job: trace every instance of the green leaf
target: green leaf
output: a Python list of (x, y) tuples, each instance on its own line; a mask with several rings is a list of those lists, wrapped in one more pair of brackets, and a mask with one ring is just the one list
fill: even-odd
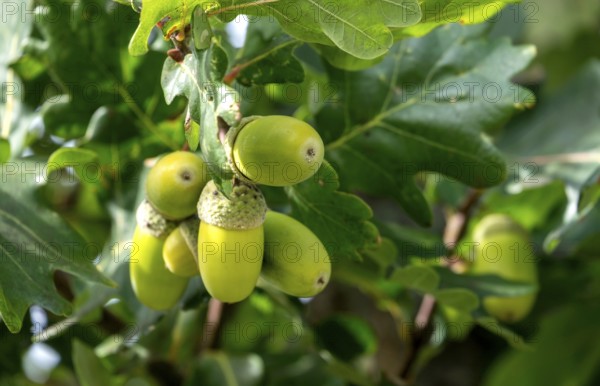
[(112, 384), (110, 374), (96, 355), (93, 350), (80, 341), (76, 339), (73, 342), (72, 358), (74, 363), (75, 371), (78, 380), (81, 386), (107, 386)]
[[(514, 219), (526, 229), (531, 230), (542, 228), (549, 225), (548, 223), (553, 213), (562, 212), (564, 204), (566, 200), (564, 183), (556, 181), (543, 185), (542, 179), (538, 179), (537, 182), (532, 181), (526, 185), (522, 185), (527, 188), (520, 192), (512, 194), (500, 189), (496, 189), (491, 191), (482, 198), (481, 209), (478, 213), (478, 217), (482, 217), (487, 214), (496, 213), (502, 213), (508, 215)], [(510, 166), (511, 172), (519, 165), (515, 163)], [(535, 174), (530, 179), (536, 179)]]
[(415, 290), (425, 293), (432, 293), (438, 288), (440, 281), (439, 275), (432, 268), (425, 266), (418, 266), (414, 265), (403, 268), (399, 268), (393, 273), (390, 279), (401, 284), (406, 287)]
[(11, 153), (10, 144), (8, 140), (3, 138), (0, 138), (0, 163), (4, 163), (10, 159)]
[(72, 167), (81, 181), (85, 181), (86, 177), (86, 169), (90, 164), (94, 165), (98, 165), (98, 156), (94, 151), (78, 148), (61, 148), (51, 154), (48, 160), (47, 170), (48, 176), (54, 171), (67, 167)]
[(401, 27), (415, 24), (421, 19), (421, 11), (416, 0), (391, 0), (375, 1), (371, 0), (339, 1), (312, 0), (304, 2), (297, 2), (290, 0), (282, 0), (275, 2), (265, 2), (268, 13), (275, 16), (285, 31), (299, 40), (331, 46), (335, 46), (356, 58), (370, 60), (384, 55), (393, 44), (393, 35), (388, 27)]
[(528, 283), (510, 281), (495, 275), (462, 275), (454, 273), (447, 268), (437, 267), (435, 269), (441, 279), (440, 287), (449, 289), (459, 287), (472, 291), (480, 297), (490, 296), (511, 297), (526, 295), (536, 292), (538, 289), (536, 285)]
[(227, 64), (227, 56), (223, 48), (214, 41), (208, 50), (202, 52), (196, 51), (197, 61), (197, 74), (203, 88), (203, 94), (207, 101), (200, 104), (200, 143), (204, 158), (208, 166), (212, 178), (226, 195), (230, 192), (232, 175), (223, 143), (223, 134), (226, 128), (224, 126), (236, 124), (239, 119), (239, 105), (240, 99), (236, 91), (226, 85), (222, 81)]
[(262, 384), (261, 381), (263, 376), (264, 366), (261, 357), (255, 354), (237, 355), (230, 355), (221, 351), (207, 352), (203, 354), (201, 359), (195, 365), (192, 373), (185, 384), (185, 386), (199, 385), (212, 386), (257, 386)]
[(353, 385), (360, 386), (374, 386), (374, 383), (357, 368), (353, 366), (351, 362), (340, 360), (324, 351), (319, 354), (327, 364), (327, 367), (330, 372), (349, 382)]
[(139, 24), (133, 35), (129, 44), (129, 53), (134, 56), (146, 54), (148, 51), (148, 40), (152, 29), (159, 21), (166, 20), (160, 25), (165, 37), (169, 37), (174, 32), (182, 29), (182, 27), (190, 23), (192, 17), (192, 13), (197, 6), (207, 3), (214, 4), (214, 2), (206, 0), (144, 0), (140, 18)]
[[(503, 124), (516, 110), (530, 103), (531, 93), (510, 83), (509, 79), (528, 64), (536, 51), (530, 46), (513, 47), (507, 39), (488, 41), (483, 35), (483, 28), (452, 25), (441, 28), (423, 38), (406, 40), (394, 46), (381, 64), (364, 71), (352, 72), (329, 69), (330, 80), (337, 91), (337, 100), (323, 105), (315, 118), (327, 144), (327, 159), (339, 169), (346, 188), (376, 195), (396, 198), (413, 219), (424, 225), (431, 222), (431, 213), (425, 198), (414, 182), (413, 176), (420, 171), (435, 171), (474, 187), (483, 188), (498, 184), (505, 178), (506, 168), (503, 157), (481, 133)], [(341, 135), (328, 138), (325, 128), (343, 126)], [(492, 86), (496, 93), (492, 96), (487, 94)]]
[(558, 255), (575, 255), (575, 254), (593, 257), (597, 257), (598, 253), (598, 237), (600, 234), (600, 200), (589, 205), (575, 217), (559, 228), (549, 234), (544, 242), (545, 249), (549, 252)]
[(476, 2), (472, 2), (468, 0), (425, 0), (421, 2), (421, 10), (423, 17), (418, 24), (408, 28), (394, 30), (395, 37), (400, 37), (404, 35), (413, 36), (421, 36), (428, 33), (438, 26), (450, 23), (471, 24), (480, 23), (493, 18), (505, 5), (519, 2), (519, 0), (484, 0)]
[(169, 57), (164, 62), (161, 79), (161, 85), (163, 89), (165, 100), (167, 104), (171, 104), (177, 96), (186, 96), (188, 100), (188, 107), (187, 109), (190, 120), (185, 127), (185, 138), (191, 150), (196, 151), (200, 142), (200, 126), (198, 123), (200, 120), (200, 105), (206, 101), (203, 98), (204, 92), (198, 92), (200, 86), (196, 80), (196, 58), (192, 55), (186, 55), (183, 62), (177, 62)]
[(388, 276), (389, 266), (383, 267), (379, 264), (390, 257), (379, 257), (377, 261), (373, 255), (377, 252), (381, 253), (385, 252), (376, 248), (375, 252), (366, 251), (362, 253), (363, 261), (351, 260), (343, 260), (335, 263), (335, 267), (332, 271), (332, 279), (337, 282), (346, 284), (367, 294), (381, 304), (385, 304), (385, 308), (394, 315), (401, 315), (402, 311), (396, 300), (396, 296), (402, 292), (403, 288), (402, 284), (384, 279)]
[(323, 31), (334, 43), (339, 48), (361, 59), (373, 59), (386, 53), (393, 43), (392, 35), (389, 29), (382, 23), (372, 18), (369, 12), (364, 12), (368, 6), (367, 1), (341, 2), (334, 3), (315, 0), (309, 0), (318, 14), (319, 24)]
[(264, 4), (269, 13), (275, 16), (285, 31), (295, 38), (308, 42), (336, 46), (354, 56), (364, 59), (371, 59), (385, 54), (394, 42), (390, 31), (383, 22), (383, 18), (377, 7), (371, 7), (370, 0), (344, 1), (311, 0), (304, 2), (298, 2), (290, 0), (283, 0)]
[(381, 242), (373, 249), (365, 249), (362, 254), (374, 265), (382, 276), (386, 273), (389, 267), (394, 264), (398, 256), (398, 251), (394, 243), (389, 239), (385, 238), (381, 238)]
[(477, 309), (479, 305), (479, 300), (476, 294), (466, 289), (460, 288), (451, 288), (449, 289), (441, 289), (434, 292), (434, 296), (439, 303), (446, 307), (452, 308), (462, 313), (469, 313)]
[(237, 124), (240, 118), (239, 109), (240, 98), (235, 90), (222, 82), (228, 65), (228, 56), (216, 39), (212, 39), (209, 48), (204, 50), (195, 50), (192, 55), (186, 55), (183, 62), (176, 62), (168, 57), (165, 62), (161, 81), (168, 104), (178, 95), (184, 95), (188, 100), (189, 117), (199, 125), (190, 124), (186, 129), (185, 135), (192, 149), (198, 148), (198, 137), (203, 156), (214, 181), (223, 191), (227, 195), (231, 188), (230, 183), (233, 174), (229, 166), (221, 138), (228, 127)]
[(163, 66), (161, 78), (161, 84), (163, 91), (165, 100), (167, 104), (171, 104), (177, 96), (188, 96), (189, 104), (194, 106), (201, 102), (198, 100), (192, 100), (192, 79), (195, 79), (195, 72), (196, 60), (193, 55), (186, 55), (183, 62), (177, 62), (169, 57), (166, 58)]
[(15, 140), (17, 130), (23, 132), (29, 122), (29, 110), (24, 106), (25, 94), (23, 90), (23, 85), (16, 72), (10, 65), (23, 54), (23, 43), (30, 33), (34, 18), (28, 16), (32, 4), (16, 3), (3, 3), (3, 14), (2, 27), (0, 31), (0, 163), (8, 161), (11, 155), (11, 147), (13, 154), (18, 154), (23, 146), (23, 139)]
[[(19, 332), (23, 318), (30, 305), (37, 304), (58, 315), (66, 315), (71, 312), (71, 305), (58, 294), (53, 283), (53, 273), (57, 270), (69, 273), (85, 281), (110, 285), (113, 283), (99, 273), (92, 263), (97, 254), (90, 255), (91, 251), (97, 252), (97, 247), (86, 249), (87, 243), (65, 223), (59, 215), (43, 207), (32, 205), (34, 198), (31, 193), (27, 194), (14, 192), (10, 194), (5, 191), (13, 183), (9, 182), (0, 188), (0, 257), (3, 268), (0, 272), (0, 314), (11, 332)], [(10, 170), (4, 169), (1, 176), (8, 179)]]
[(524, 168), (519, 182), (526, 186), (546, 178), (560, 179), (569, 182), (580, 190), (597, 170), (600, 159), (600, 122), (597, 117), (600, 106), (600, 60), (596, 59), (588, 63), (560, 90), (553, 96), (544, 100), (537, 108), (509, 126), (497, 144), (510, 157), (514, 159), (516, 165)]
[(286, 188), (286, 192), (292, 203), (292, 216), (298, 219), (315, 233), (323, 243), (329, 254), (333, 258), (343, 257), (360, 260), (359, 250), (374, 245), (378, 237), (378, 232), (375, 226), (368, 221), (372, 216), (371, 208), (357, 196), (338, 191), (339, 183), (336, 171), (328, 164), (324, 162), (318, 172), (311, 178), (299, 184)]
[(443, 242), (442, 236), (429, 230), (406, 226), (391, 222), (375, 222), (383, 237), (387, 237), (393, 241), (397, 247), (400, 255), (400, 264), (407, 264), (409, 257), (430, 258), (439, 258), (446, 255), (448, 251), (446, 246)]
[(502, 386), (506, 385), (525, 386), (564, 385), (590, 385), (596, 383), (598, 370), (600, 363), (600, 347), (592, 342), (597, 342), (600, 338), (600, 331), (598, 327), (600, 316), (596, 304), (582, 304), (578, 303), (563, 307), (554, 312), (544, 316), (541, 320), (537, 334), (531, 338), (533, 351), (509, 351), (498, 361), (494, 363), (482, 384), (486, 386)]
[(242, 85), (249, 86), (253, 84), (284, 83), (301, 83), (304, 79), (304, 71), (299, 61), (293, 55), (293, 50), (301, 43), (283, 33), (277, 23), (269, 19), (261, 18), (249, 24), (244, 45), (238, 53), (232, 71), (237, 76), (236, 80)]
[(349, 362), (359, 356), (365, 354), (371, 354), (377, 349), (377, 339), (370, 325), (365, 321), (357, 316), (345, 315), (334, 315), (316, 326), (315, 331), (320, 344), (338, 358), (344, 361)]
[(385, 25), (389, 27), (406, 27), (417, 24), (421, 20), (422, 16), (421, 9), (417, 0), (381, 0), (376, 2), (384, 21)]
[(379, 63), (384, 59), (385, 55), (383, 55), (374, 59), (359, 59), (336, 47), (323, 45), (314, 45), (318, 52), (334, 67), (349, 71), (354, 71), (363, 70)]
[(194, 46), (196, 50), (204, 50), (209, 48), (210, 46), (213, 35), (212, 29), (208, 20), (208, 18), (201, 6), (196, 5), (193, 12), (192, 22), (192, 34)]
[(510, 329), (503, 325), (494, 318), (490, 317), (478, 317), (474, 319), (478, 325), (492, 333), (502, 338), (512, 347), (516, 349), (523, 350), (530, 350), (531, 346), (519, 335)]

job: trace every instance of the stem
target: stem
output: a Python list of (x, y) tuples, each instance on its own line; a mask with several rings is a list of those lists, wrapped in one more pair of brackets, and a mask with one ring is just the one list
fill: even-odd
[(203, 328), (203, 336), (201, 350), (202, 351), (215, 348), (217, 340), (221, 327), (221, 319), (223, 314), (224, 304), (220, 301), (212, 297), (209, 302), (207, 311), (206, 322)]
[[(399, 373), (400, 379), (408, 384), (414, 383), (413, 374), (414, 366), (421, 350), (427, 343), (430, 335), (432, 331), (431, 324), (436, 307), (436, 301), (434, 296), (430, 294), (426, 294), (422, 300), (414, 320), (414, 329), (404, 363)], [(447, 219), (443, 240), (445, 244), (455, 246), (465, 233), (473, 207), (477, 204), (482, 194), (482, 191), (472, 190), (458, 210)], [(446, 256), (445, 263), (448, 267), (458, 260), (449, 258), (453, 256), (453, 251), (448, 251)]]

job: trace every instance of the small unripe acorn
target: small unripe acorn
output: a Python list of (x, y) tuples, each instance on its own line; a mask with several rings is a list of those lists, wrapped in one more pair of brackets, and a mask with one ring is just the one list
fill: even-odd
[[(475, 252), (475, 259), (471, 268), (471, 273), (475, 275), (493, 274), (508, 280), (538, 285), (537, 268), (531, 243), (527, 231), (507, 215), (493, 214), (485, 217), (478, 223), (474, 230)], [(526, 317), (533, 306), (536, 298), (536, 292), (526, 295), (511, 297), (503, 297), (487, 296), (483, 301), (483, 306), (489, 314), (504, 322), (516, 322)]]
[(175, 151), (160, 158), (149, 172), (145, 185), (147, 198), (154, 208), (166, 218), (172, 220), (180, 220), (194, 214), (196, 210), (196, 205), (201, 192), (205, 185), (209, 181), (208, 169), (202, 159), (194, 153), (182, 151)]
[(315, 174), (323, 161), (324, 153), (324, 145), (322, 139), (314, 128), (308, 124), (293, 117), (272, 115), (274, 116), (248, 117), (237, 127), (229, 131), (227, 140), (231, 150), (230, 158), (233, 170), (242, 178), (254, 183), (272, 186), (289, 186), (302, 182)]
[(198, 265), (193, 253), (190, 249), (181, 231), (181, 226), (170, 233), (165, 242), (163, 249), (163, 257), (166, 268), (171, 272), (178, 276), (185, 277), (189, 277), (199, 274)]
[(255, 186), (242, 183), (235, 185), (229, 199), (219, 192), (215, 184), (211, 180), (205, 187), (198, 203), (198, 214), (201, 220), (198, 236), (198, 264), (203, 283), (209, 293), (215, 298), (223, 302), (230, 303), (238, 302), (249, 296), (256, 286), (262, 264), (264, 245), (264, 236), (263, 225), (266, 209), (266, 203), (261, 193)]
[(163, 248), (166, 236), (158, 237), (154, 236), (137, 225), (134, 233), (132, 253), (130, 257), (130, 278), (133, 290), (139, 301), (146, 306), (155, 310), (166, 310), (172, 307), (179, 301), (185, 290), (189, 279), (178, 276), (170, 272), (165, 266), (163, 259)]
[(264, 224), (265, 240), (265, 252), (261, 277), (265, 281), (277, 289), (287, 294), (298, 297), (309, 297), (314, 296), (323, 290), (328, 283), (331, 275), (331, 264), (329, 256), (321, 241), (312, 231), (298, 221), (288, 216), (268, 210)]

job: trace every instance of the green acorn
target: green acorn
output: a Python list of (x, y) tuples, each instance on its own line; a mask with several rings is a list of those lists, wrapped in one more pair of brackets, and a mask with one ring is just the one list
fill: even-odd
[(268, 116), (249, 117), (242, 121), (240, 125), (229, 130), (227, 140), (230, 152), (229, 158), (233, 169), (240, 178), (253, 183), (272, 186), (289, 186), (302, 182), (315, 174), (323, 161), (324, 155), (324, 145), (322, 139), (314, 128), (305, 122), (292, 117), (272, 115)]
[(205, 187), (198, 203), (198, 214), (201, 220), (198, 236), (198, 265), (203, 282), (208, 292), (215, 298), (223, 302), (230, 303), (238, 302), (248, 297), (252, 293), (259, 276), (262, 264), (264, 244), (264, 236), (263, 225), (266, 209), (266, 205), (263, 195), (255, 186), (242, 183), (237, 184), (233, 189), (229, 199), (219, 192), (215, 184), (211, 180)]
[(149, 171), (145, 186), (147, 198), (154, 208), (166, 218), (172, 220), (180, 220), (195, 214), (198, 199), (202, 190), (209, 179), (208, 170), (203, 160), (196, 153), (181, 151), (176, 151), (161, 157)]
[(321, 241), (311, 230), (298, 221), (288, 216), (268, 210), (264, 224), (265, 238), (265, 253), (261, 275), (262, 279), (277, 289), (287, 294), (299, 297), (311, 297), (322, 291), (328, 283), (331, 275), (331, 264), (329, 256)]
[[(493, 214), (485, 217), (476, 225), (474, 232), (474, 241), (476, 242), (475, 259), (471, 269), (472, 274), (477, 275), (494, 274), (508, 280), (522, 282), (537, 285), (538, 281), (537, 267), (534, 260), (534, 254), (528, 233), (521, 226), (508, 216), (499, 214)], [(536, 293), (513, 297), (499, 297), (489, 296), (483, 299), (483, 306), (489, 314), (504, 322), (516, 322), (526, 317), (535, 303)]]

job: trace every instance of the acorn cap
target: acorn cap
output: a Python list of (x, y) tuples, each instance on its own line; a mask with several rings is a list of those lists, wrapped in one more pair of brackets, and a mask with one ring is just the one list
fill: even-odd
[(176, 228), (177, 224), (176, 222), (168, 220), (161, 215), (150, 203), (147, 199), (144, 199), (137, 208), (136, 215), (136, 220), (137, 224), (141, 229), (155, 237), (159, 238), (167, 235)]
[(265, 200), (261, 192), (256, 186), (239, 181), (235, 183), (229, 199), (223, 195), (217, 188), (214, 182), (210, 180), (204, 188), (200, 197), (198, 204), (198, 215), (201, 221), (205, 223), (227, 229), (242, 230), (256, 228), (264, 224), (267, 207)]

